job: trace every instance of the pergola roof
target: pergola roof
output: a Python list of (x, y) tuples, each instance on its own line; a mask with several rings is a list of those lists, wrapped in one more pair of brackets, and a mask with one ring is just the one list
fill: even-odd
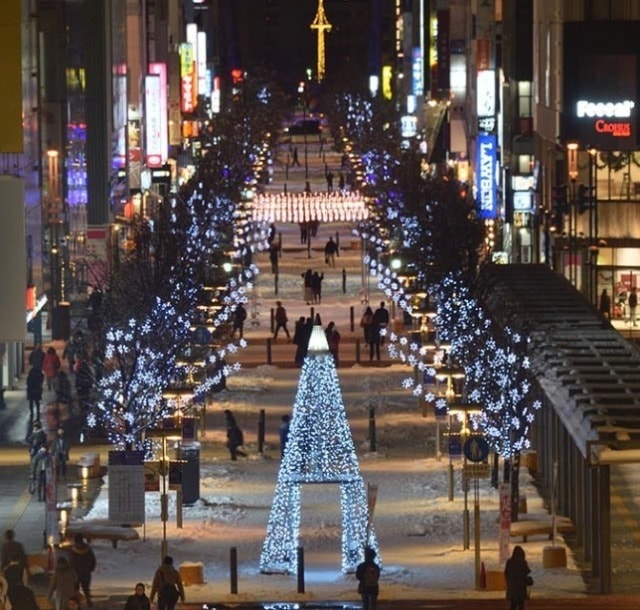
[(533, 372), (548, 403), (553, 407), (582, 454), (593, 463), (640, 462), (640, 354), (634, 345), (621, 336), (565, 278), (543, 265), (492, 265), (482, 272), (482, 299), (494, 320), (527, 333), (531, 339), (530, 355)]

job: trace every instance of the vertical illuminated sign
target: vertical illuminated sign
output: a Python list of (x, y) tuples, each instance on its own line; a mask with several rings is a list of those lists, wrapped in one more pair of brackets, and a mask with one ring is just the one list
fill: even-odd
[(424, 80), (423, 76), (424, 72), (424, 64), (422, 51), (420, 47), (414, 47), (412, 50), (412, 92), (415, 97), (424, 95)]
[(180, 46), (180, 65), (181, 87), (181, 111), (188, 114), (193, 112), (195, 108), (194, 99), (195, 92), (194, 89), (194, 73), (195, 75), (193, 49), (191, 45), (183, 42)]
[(149, 73), (159, 77), (160, 87), (160, 128), (162, 164), (167, 161), (169, 144), (168, 141), (168, 99), (167, 76), (167, 67), (165, 63), (157, 62), (149, 64)]
[(209, 96), (209, 90), (207, 88), (207, 36), (205, 32), (197, 32), (197, 52), (196, 61), (197, 83), (197, 91), (198, 95), (204, 95)]
[(393, 96), (392, 77), (393, 76), (392, 67), (388, 65), (384, 65), (382, 69), (382, 92), (384, 99), (390, 100)]
[(497, 214), (497, 191), (495, 177), (496, 173), (497, 151), (497, 144), (495, 136), (490, 134), (479, 134), (477, 139), (476, 162), (476, 179), (477, 195), (479, 207), (479, 216), (484, 219), (489, 219), (496, 218)]
[(197, 98), (198, 92), (198, 80), (199, 76), (198, 72), (199, 64), (199, 60), (198, 55), (199, 51), (198, 40), (198, 29), (196, 24), (192, 23), (188, 23), (186, 26), (186, 42), (191, 45), (193, 61), (194, 61), (194, 70), (193, 74), (194, 84), (194, 94)]
[(162, 165), (161, 109), (160, 100), (160, 77), (156, 75), (147, 75), (145, 78), (145, 109), (144, 124), (146, 159), (146, 163), (147, 167), (158, 167)]

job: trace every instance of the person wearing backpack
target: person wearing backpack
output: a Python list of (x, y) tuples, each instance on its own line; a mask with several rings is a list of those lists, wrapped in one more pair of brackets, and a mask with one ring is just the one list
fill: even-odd
[(84, 539), (83, 534), (77, 533), (74, 537), (74, 543), (70, 550), (69, 557), (69, 562), (71, 566), (75, 571), (77, 575), (79, 584), (85, 597), (88, 606), (92, 607), (93, 604), (90, 591), (91, 581), (91, 576), (96, 567), (96, 559), (92, 548)]
[(153, 581), (150, 596), (151, 604), (154, 600), (157, 593), (158, 597), (158, 610), (174, 610), (176, 604), (179, 598), (183, 603), (185, 600), (185, 596), (183, 584), (179, 573), (173, 566), (173, 558), (166, 555), (160, 567), (156, 570)]
[(379, 589), (379, 583), (380, 569), (378, 565), (375, 561), (376, 553), (374, 549), (370, 547), (365, 547), (364, 561), (359, 564), (356, 569), (356, 577), (359, 582), (358, 591), (362, 595), (363, 610), (375, 610)]

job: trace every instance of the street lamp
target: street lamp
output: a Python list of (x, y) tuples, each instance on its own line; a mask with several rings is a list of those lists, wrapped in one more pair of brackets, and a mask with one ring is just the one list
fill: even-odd
[(162, 454), (160, 462), (160, 474), (162, 478), (161, 497), (161, 519), (163, 527), (163, 534), (161, 546), (161, 562), (168, 554), (167, 532), (168, 510), (168, 491), (167, 478), (169, 469), (170, 461), (167, 454), (167, 442), (172, 441), (176, 442), (182, 439), (182, 432), (180, 428), (164, 428), (166, 429), (150, 430), (146, 431), (146, 437), (160, 439), (162, 447)]
[(308, 158), (307, 126), (306, 120), (307, 118), (307, 107), (308, 105), (307, 100), (306, 89), (304, 81), (301, 81), (298, 87), (298, 92), (300, 95), (302, 103), (303, 117), (303, 126), (304, 150), (305, 172), (305, 181), (308, 181), (309, 177)]

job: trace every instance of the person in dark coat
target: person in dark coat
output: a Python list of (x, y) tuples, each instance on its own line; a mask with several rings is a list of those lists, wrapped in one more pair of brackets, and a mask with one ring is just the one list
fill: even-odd
[[(386, 329), (389, 323), (390, 319), (388, 310), (386, 309), (384, 301), (381, 301), (378, 309), (374, 313), (373, 317), (379, 331), (383, 329)], [(384, 337), (380, 334), (380, 344), (384, 345)]]
[(286, 310), (283, 305), (281, 301), (276, 301), (275, 318), (275, 327), (273, 339), (276, 340), (278, 335), (279, 330), (282, 328), (285, 333), (288, 340), (290, 340), (290, 334), (287, 325), (288, 319)]
[(7, 529), (4, 534), (5, 540), (2, 545), (1, 554), (1, 570), (4, 571), (9, 564), (13, 562), (18, 562), (20, 578), (27, 567), (27, 557), (23, 545), (15, 539), (15, 532), (11, 529)]
[(363, 610), (375, 610), (377, 599), (379, 592), (379, 583), (380, 569), (378, 565), (375, 561), (376, 554), (375, 550), (370, 547), (366, 547), (364, 561), (359, 564), (356, 569), (356, 577), (359, 583), (358, 590), (362, 597), (363, 606)]
[(319, 273), (318, 271), (314, 271), (312, 275), (311, 281), (311, 285), (313, 297), (313, 302), (320, 304), (321, 302), (322, 286), (322, 282), (324, 278), (324, 273)]
[(283, 457), (285, 452), (286, 446), (288, 440), (290, 427), (290, 415), (286, 414), (282, 416), (281, 422), (282, 422), (279, 428), (280, 447), (281, 457)]
[(307, 347), (308, 341), (308, 337), (306, 325), (306, 321), (304, 316), (300, 316), (300, 318), (296, 321), (295, 326), (293, 340), (293, 344), (296, 345), (296, 352), (294, 360), (295, 364), (300, 365), (302, 364)]
[(236, 423), (227, 428), (227, 448), (229, 449), (231, 460), (236, 461), (238, 456), (247, 457), (246, 453), (240, 449), (244, 444), (244, 438), (242, 430)]
[(92, 572), (96, 569), (96, 559), (93, 550), (89, 544), (84, 540), (83, 535), (78, 533), (74, 537), (74, 543), (70, 550), (70, 564), (77, 574), (79, 584), (85, 597), (89, 607), (93, 606), (90, 589)]
[(27, 399), (29, 403), (30, 413), (30, 417), (32, 421), (40, 418), (40, 406), (42, 398), (44, 378), (44, 374), (41, 368), (34, 365), (30, 370), (27, 376), (26, 385)]
[(29, 356), (29, 363), (32, 367), (36, 367), (42, 369), (44, 362), (45, 354), (41, 345), (37, 344), (34, 348)]
[(607, 319), (610, 319), (611, 313), (611, 300), (608, 294), (607, 289), (603, 289), (603, 290), (600, 296), (599, 305), (599, 311), (601, 315)]
[(339, 362), (339, 345), (341, 337), (338, 331), (335, 326), (335, 322), (331, 321), (326, 328), (325, 333), (329, 347), (329, 349), (334, 359), (336, 367), (338, 366)]
[(310, 268), (300, 275), (303, 279), (303, 293), (304, 299), (307, 305), (310, 305), (313, 299), (313, 272), (311, 268)]
[(30, 467), (30, 471), (32, 482), (32, 489), (37, 490), (38, 498), (39, 501), (45, 501), (46, 497), (47, 471), (50, 466), (51, 466), (52, 456), (45, 443), (31, 459)]
[(124, 610), (151, 610), (150, 601), (145, 592), (145, 586), (142, 582), (135, 585), (135, 593), (127, 598)]
[(36, 420), (33, 425), (32, 431), (30, 433), (27, 438), (27, 442), (29, 446), (29, 453), (32, 458), (37, 454), (40, 448), (46, 444), (47, 440), (47, 436), (43, 429), (40, 421)]
[(11, 603), (12, 610), (40, 610), (33, 590), (21, 582), (14, 585), (9, 587), (8, 598)]
[(56, 470), (56, 475), (64, 479), (66, 477), (67, 465), (69, 459), (70, 443), (68, 436), (63, 428), (59, 428), (55, 438), (52, 443), (52, 453)]
[(335, 257), (338, 251), (338, 247), (332, 236), (329, 239), (325, 245), (324, 252), (325, 258), (325, 262), (331, 267), (335, 267)]
[(242, 303), (238, 303), (234, 315), (233, 327), (232, 334), (235, 336), (236, 331), (239, 331), (239, 337), (243, 339), (243, 333), (244, 323), (247, 317), (247, 311)]
[(373, 321), (373, 312), (370, 306), (367, 306), (361, 318), (360, 322), (360, 326), (363, 330), (363, 336), (365, 345), (369, 345), (371, 341), (371, 329)]
[(533, 583), (530, 576), (531, 572), (525, 557), (525, 551), (520, 545), (516, 545), (513, 550), (511, 557), (507, 560), (504, 571), (506, 584), (506, 597), (510, 602), (510, 610), (524, 610), (527, 596), (527, 587)]
[(271, 270), (272, 274), (278, 274), (279, 256), (279, 244), (275, 242), (271, 242), (269, 248), (269, 257), (271, 265)]
[(166, 556), (161, 565), (155, 572), (150, 595), (150, 600), (152, 604), (157, 593), (158, 597), (158, 610), (174, 610), (178, 598), (185, 603), (185, 595), (184, 588), (180, 574), (173, 566), (173, 557)]

